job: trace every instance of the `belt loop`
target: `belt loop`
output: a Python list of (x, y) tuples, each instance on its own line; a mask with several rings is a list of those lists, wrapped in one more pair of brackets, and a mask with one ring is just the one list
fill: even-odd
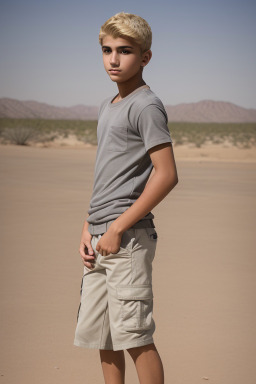
[(156, 228), (155, 227), (153, 220), (154, 219), (150, 219), (150, 221), (152, 228)]

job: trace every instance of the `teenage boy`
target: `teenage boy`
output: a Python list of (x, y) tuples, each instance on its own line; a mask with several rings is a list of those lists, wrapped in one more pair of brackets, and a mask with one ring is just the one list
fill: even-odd
[[(145, 83), (142, 77), (143, 68), (149, 63), (152, 53), (150, 49), (152, 37), (151, 29), (147, 22), (139, 16), (122, 12), (112, 17), (101, 27), (99, 40), (102, 47), (104, 67), (111, 80), (117, 83), (118, 94), (105, 100), (100, 107), (97, 131), (98, 143), (93, 191), (87, 218), (84, 223), (79, 251), (84, 264), (84, 275), (82, 281), (80, 306), (74, 344), (82, 347), (99, 349), (105, 383), (110, 384), (123, 384), (125, 371), (124, 349), (128, 351), (135, 363), (140, 383), (145, 384), (164, 384), (164, 375), (162, 363), (152, 337), (156, 326), (153, 317), (152, 264), (155, 254), (157, 236), (151, 211), (174, 187), (178, 181), (167, 117), (163, 104)], [(154, 174), (148, 178), (154, 166)]]

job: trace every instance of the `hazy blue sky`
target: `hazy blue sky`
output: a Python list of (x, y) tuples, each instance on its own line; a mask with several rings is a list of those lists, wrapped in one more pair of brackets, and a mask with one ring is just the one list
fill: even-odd
[(138, 14), (148, 21), (153, 31), (152, 59), (144, 72), (144, 78), (153, 91), (161, 98), (165, 105), (194, 102), (206, 99), (229, 101), (247, 108), (256, 108), (256, 1), (240, 0), (157, 0), (102, 1), (68, 0), (0, 0), (0, 97), (9, 97), (24, 100), (34, 100), (62, 106), (69, 106), (77, 104), (98, 105), (104, 98), (116, 94), (116, 86), (108, 77), (103, 67), (98, 35), (100, 27), (106, 20), (114, 14), (121, 11)]

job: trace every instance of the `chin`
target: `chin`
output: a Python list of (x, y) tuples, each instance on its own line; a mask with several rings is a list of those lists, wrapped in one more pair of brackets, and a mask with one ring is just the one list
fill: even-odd
[(110, 77), (110, 78), (112, 81), (113, 82), (118, 83), (116, 84), (121, 83), (125, 81), (117, 78)]

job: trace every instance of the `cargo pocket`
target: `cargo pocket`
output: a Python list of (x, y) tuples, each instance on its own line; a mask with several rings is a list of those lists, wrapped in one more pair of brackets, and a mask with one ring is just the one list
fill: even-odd
[(125, 127), (115, 126), (111, 126), (109, 132), (108, 131), (107, 144), (107, 151), (122, 152), (126, 150), (127, 150), (127, 134), (128, 128), (124, 126)]
[(123, 326), (124, 330), (129, 331), (141, 331), (149, 329), (152, 327), (153, 298), (152, 285), (122, 285), (117, 287), (117, 296), (121, 303), (121, 314)]

